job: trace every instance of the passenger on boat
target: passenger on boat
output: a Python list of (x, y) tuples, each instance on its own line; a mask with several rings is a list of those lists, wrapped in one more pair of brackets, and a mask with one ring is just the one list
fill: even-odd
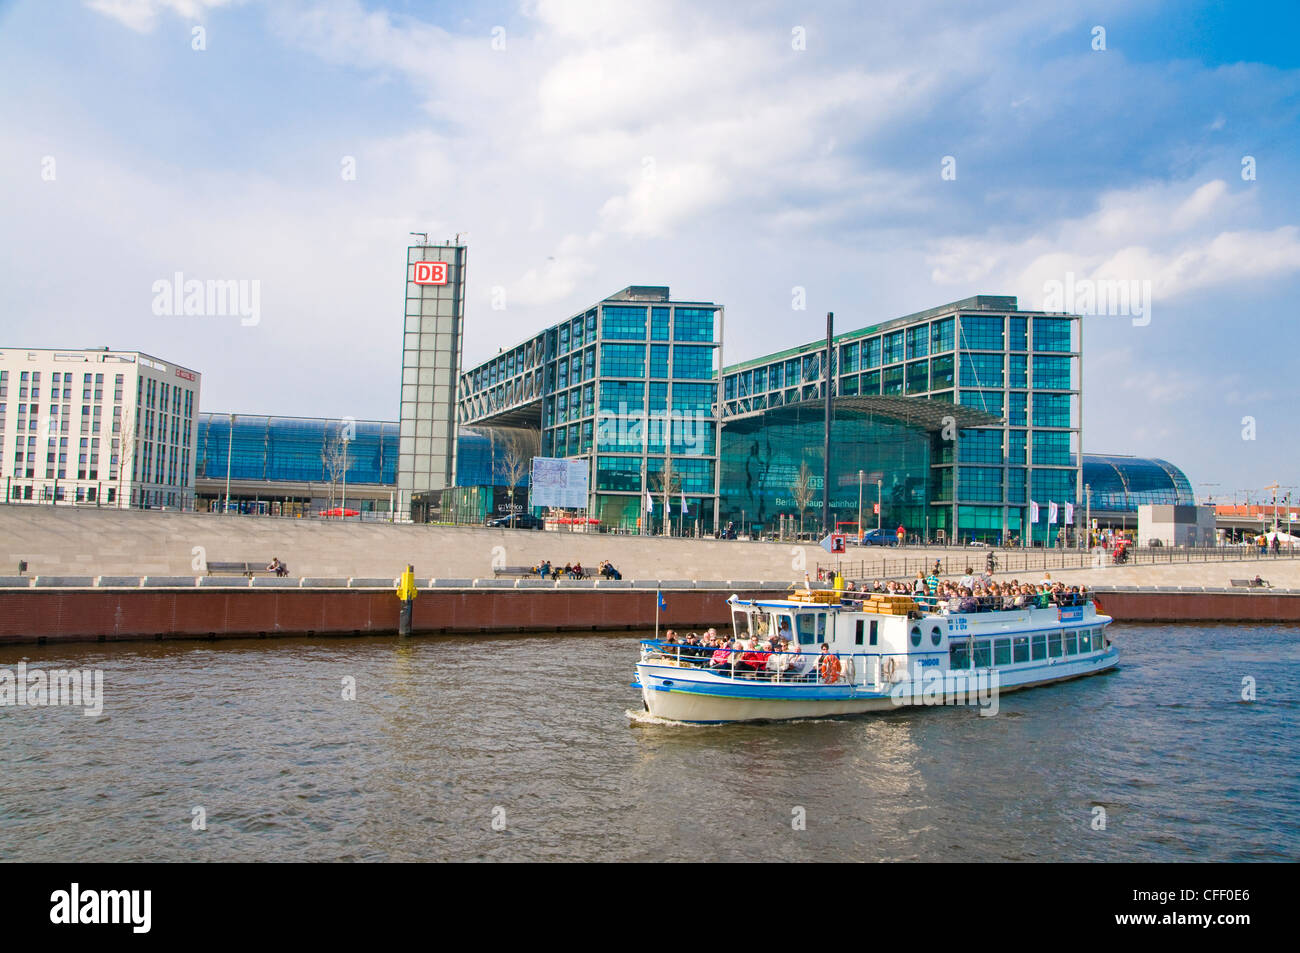
[(974, 570), (973, 567), (967, 567), (965, 574), (958, 583), (959, 587), (966, 589), (973, 589), (975, 582)]
[(739, 666), (745, 670), (744, 674), (748, 677), (754, 677), (765, 671), (770, 652), (764, 650), (764, 648), (750, 641), (750, 648), (741, 654)]
[(820, 679), (823, 683), (832, 684), (839, 681), (841, 668), (839, 660), (835, 655), (830, 654), (828, 643), (822, 643), (820, 647), (821, 653), (818, 659), (817, 668)]
[(708, 667), (715, 670), (726, 669), (730, 669), (732, 665), (733, 657), (736, 653), (732, 652), (732, 643), (726, 640), (720, 641), (717, 648), (712, 654), (709, 661)]

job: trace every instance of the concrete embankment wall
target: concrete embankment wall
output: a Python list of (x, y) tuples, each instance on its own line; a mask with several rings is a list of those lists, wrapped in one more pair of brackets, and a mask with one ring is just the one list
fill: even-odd
[[(196, 584), (196, 579), (156, 578), (107, 580), (36, 578), (31, 586), (12, 588), (13, 579), (0, 579), (0, 644), (169, 639), (388, 634), (397, 631), (399, 603), (388, 580), (344, 580), (328, 581), (259, 579), (220, 586)], [(469, 634), (650, 629), (656, 624), (656, 584), (633, 586), (628, 582), (545, 582), (529, 580), (499, 584), (486, 580), (465, 580), (457, 585), (433, 585), (421, 589), (414, 605), (412, 628), (414, 634)], [(685, 629), (729, 625), (728, 595), (780, 597), (788, 590), (785, 583), (664, 582), (660, 625)]]
[[(153, 639), (198, 639), (316, 635), (340, 636), (394, 633), (397, 629), (399, 604), (388, 580), (327, 580), (265, 579), (213, 582), (212, 578), (75, 578), (40, 577), (34, 580), (0, 579), (0, 644), (32, 644)], [(414, 634), (473, 634), (650, 629), (655, 624), (656, 583), (639, 583), (443, 580), (422, 589), (414, 607)], [(1104, 611), (1119, 620), (1184, 623), (1224, 621), (1300, 622), (1300, 590), (1205, 591), (1132, 588), (1097, 591)], [(659, 582), (666, 606), (659, 614), (660, 625), (684, 630), (730, 625), (727, 595), (780, 597), (787, 584), (737, 580), (706, 582)]]

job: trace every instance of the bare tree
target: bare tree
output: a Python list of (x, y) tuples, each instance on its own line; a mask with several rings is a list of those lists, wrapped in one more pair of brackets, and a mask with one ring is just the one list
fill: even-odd
[(529, 428), (512, 428), (503, 430), (503, 468), (509, 490), (510, 512), (510, 524), (513, 529), (516, 514), (515, 503), (516, 488), (528, 473), (532, 460), (540, 451), (540, 432)]
[(670, 499), (673, 493), (680, 494), (682, 489), (681, 477), (675, 468), (671, 457), (667, 457), (662, 468), (659, 472), (651, 474), (650, 481), (655, 488), (659, 491), (663, 499), (664, 518), (664, 535), (669, 535), (671, 526), (669, 514)]
[(343, 439), (342, 426), (332, 435), (327, 435), (322, 451), (321, 459), (330, 480), (330, 509), (335, 508), (335, 488), (347, 469), (348, 465), (348, 454), (347, 441)]
[(812, 485), (812, 473), (805, 460), (801, 465), (797, 478), (790, 488), (800, 515), (800, 532), (802, 536), (804, 524), (804, 513), (812, 501), (815, 491)]

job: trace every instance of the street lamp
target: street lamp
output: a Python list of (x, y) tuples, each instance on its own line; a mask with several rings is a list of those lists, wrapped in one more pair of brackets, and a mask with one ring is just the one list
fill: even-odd
[(343, 454), (342, 457), (342, 481), (341, 504), (341, 518), (346, 520), (346, 479), (348, 464), (348, 451), (349, 439), (345, 436), (342, 441)]
[(230, 421), (230, 427), (228, 437), (228, 444), (227, 475), (225, 495), (225, 513), (229, 513), (230, 490), (231, 484), (231, 469), (233, 446), (233, 430), (236, 419), (236, 415), (232, 413), (229, 415)]
[(863, 489), (864, 471), (859, 469), (859, 496), (858, 519), (858, 529), (859, 545), (863, 540), (862, 518), (863, 502)]

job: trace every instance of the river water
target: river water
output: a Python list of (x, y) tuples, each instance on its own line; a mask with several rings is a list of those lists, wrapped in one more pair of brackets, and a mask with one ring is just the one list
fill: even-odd
[[(7, 861), (454, 860), (1295, 860), (1300, 856), (1299, 733), (1300, 630), (1294, 627), (1113, 625), (1123, 667), (1108, 675), (1006, 695), (993, 718), (969, 708), (913, 709), (843, 720), (706, 727), (656, 724), (634, 718), (642, 704), (629, 683), (637, 645), (632, 635), (281, 640), (0, 648), (0, 667), (102, 669), (104, 712), (90, 718), (75, 708), (0, 707), (0, 858)], [(1241, 700), (1245, 678), (1254, 679), (1256, 700)], [(346, 679), (355, 679), (355, 700), (344, 699)]]

